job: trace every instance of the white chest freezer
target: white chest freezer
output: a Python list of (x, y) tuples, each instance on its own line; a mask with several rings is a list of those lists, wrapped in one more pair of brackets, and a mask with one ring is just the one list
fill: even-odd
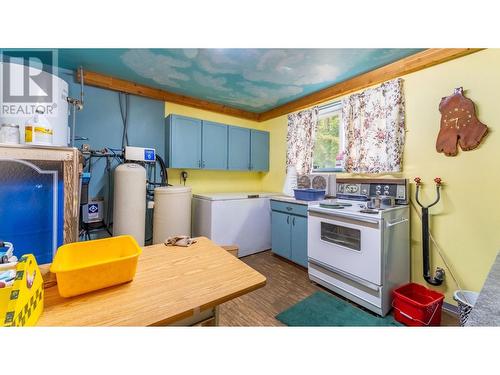
[(271, 196), (279, 195), (279, 193), (259, 192), (241, 192), (239, 193), (217, 193), (197, 194), (193, 195), (193, 236), (205, 236), (220, 245), (237, 245), (239, 249), (239, 257), (271, 249), (271, 219), (270, 200)]

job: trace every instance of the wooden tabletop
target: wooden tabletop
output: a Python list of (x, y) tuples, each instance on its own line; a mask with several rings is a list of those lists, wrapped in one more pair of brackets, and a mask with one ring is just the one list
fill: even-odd
[(157, 245), (145, 247), (138, 261), (137, 272), (133, 281), (129, 283), (70, 298), (63, 298), (59, 296), (56, 286), (45, 289), (44, 311), (38, 322), (38, 326), (140, 326), (163, 325), (192, 316), (195, 311), (203, 311), (264, 286), (266, 282), (265, 277), (206, 238), (201, 237), (196, 244), (186, 248)]

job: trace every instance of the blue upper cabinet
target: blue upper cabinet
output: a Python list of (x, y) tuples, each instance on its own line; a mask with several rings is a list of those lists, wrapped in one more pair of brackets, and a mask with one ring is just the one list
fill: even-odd
[(250, 129), (232, 126), (229, 126), (228, 139), (228, 169), (233, 170), (250, 170)]
[(228, 126), (226, 125), (207, 121), (203, 121), (202, 134), (202, 168), (209, 169), (227, 169), (228, 165)]
[(166, 121), (166, 147), (167, 165), (171, 168), (183, 168), (196, 169), (201, 168), (202, 134), (202, 120), (176, 115), (169, 115)]
[(172, 114), (166, 118), (165, 159), (168, 168), (199, 169), (251, 171), (269, 171), (269, 132), (229, 125)]
[(251, 150), (250, 154), (251, 156), (250, 169), (256, 171), (269, 171), (269, 132), (262, 131), (251, 129)]

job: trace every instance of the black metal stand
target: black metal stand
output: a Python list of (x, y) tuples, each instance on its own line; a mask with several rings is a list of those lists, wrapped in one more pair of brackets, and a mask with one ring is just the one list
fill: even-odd
[(416, 186), (416, 200), (421, 208), (422, 232), (423, 267), (423, 276), (427, 283), (437, 286), (443, 283), (445, 275), (445, 270), (437, 266), (434, 276), (431, 276), (430, 269), (429, 223), (429, 208), (435, 205), (439, 202), (440, 198), (441, 179), (437, 177), (434, 181), (436, 182), (436, 192), (437, 198), (432, 204), (425, 206), (419, 201), (419, 192), (421, 184), (421, 178), (415, 178)]

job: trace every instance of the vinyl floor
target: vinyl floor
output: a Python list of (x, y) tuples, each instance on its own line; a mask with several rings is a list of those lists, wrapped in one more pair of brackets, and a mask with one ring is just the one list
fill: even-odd
[[(283, 324), (274, 318), (278, 314), (316, 291), (325, 289), (309, 280), (306, 269), (275, 255), (270, 250), (241, 258), (241, 260), (267, 277), (267, 286), (220, 305), (219, 326), (283, 326)], [(442, 321), (442, 326), (458, 326), (458, 318), (443, 310)]]

